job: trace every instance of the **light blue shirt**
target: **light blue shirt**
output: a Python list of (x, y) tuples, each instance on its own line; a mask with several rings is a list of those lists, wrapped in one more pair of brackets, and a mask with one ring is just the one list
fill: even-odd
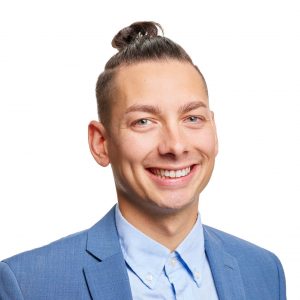
[(117, 205), (116, 207), (115, 215), (118, 234), (121, 247), (126, 263), (132, 294), (134, 300), (156, 299), (177, 300), (191, 300), (195, 299), (218, 300), (217, 294), (209, 265), (205, 254), (203, 228), (199, 214), (195, 224), (191, 231), (181, 244), (177, 247), (175, 251), (171, 252), (165, 247), (144, 234), (125, 220)]

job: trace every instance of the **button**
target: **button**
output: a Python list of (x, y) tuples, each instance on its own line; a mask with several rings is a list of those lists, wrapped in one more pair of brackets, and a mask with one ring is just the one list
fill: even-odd
[(150, 273), (149, 272), (146, 276), (146, 280), (149, 282), (152, 282), (153, 278), (152, 274)]
[(196, 271), (195, 274), (196, 279), (199, 279), (200, 277), (200, 272)]
[(171, 266), (175, 267), (173, 266), (175, 266), (177, 262), (175, 258), (172, 258), (170, 261)]

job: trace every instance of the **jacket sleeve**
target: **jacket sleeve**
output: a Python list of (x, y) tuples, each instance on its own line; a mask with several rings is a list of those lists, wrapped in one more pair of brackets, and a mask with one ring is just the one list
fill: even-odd
[(24, 300), (23, 296), (17, 281), (13, 273), (8, 264), (4, 262), (0, 262), (0, 300)]

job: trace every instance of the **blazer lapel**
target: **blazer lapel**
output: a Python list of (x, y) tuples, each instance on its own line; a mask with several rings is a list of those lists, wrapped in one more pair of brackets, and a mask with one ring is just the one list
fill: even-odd
[(115, 224), (114, 206), (107, 215), (88, 231), (87, 247), (86, 250), (94, 259), (84, 268), (84, 273), (91, 296), (93, 300), (101, 300), (99, 299), (112, 300), (118, 299), (127, 300), (132, 300), (130, 285), (125, 262), (122, 253), (119, 243), (118, 236)]
[(219, 300), (246, 300), (243, 283), (241, 276), (237, 260), (231, 255), (224, 251), (221, 240), (219, 240), (215, 235), (210, 233), (208, 226), (204, 226), (205, 248), (206, 253), (214, 280), (215, 286), (218, 294)]
[[(102, 300), (100, 299), (111, 300), (119, 299), (126, 300), (132, 300), (132, 295), (126, 266), (119, 243), (115, 222), (114, 211), (114, 206), (102, 220), (101, 220), (88, 231), (87, 245), (86, 250), (93, 258), (89, 264), (84, 267), (84, 273), (91, 296), (93, 300)], [(224, 250), (221, 240), (214, 234), (212, 234), (207, 226), (203, 226), (204, 230), (205, 245), (205, 249), (211, 270), (218, 295), (219, 300), (246, 300), (245, 296), (242, 278), (241, 277), (237, 260), (231, 255)]]

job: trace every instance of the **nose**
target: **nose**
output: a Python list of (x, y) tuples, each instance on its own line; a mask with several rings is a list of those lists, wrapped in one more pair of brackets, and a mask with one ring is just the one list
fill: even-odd
[(159, 144), (158, 149), (160, 155), (168, 156), (170, 157), (177, 158), (184, 154), (188, 153), (188, 143), (183, 133), (178, 126), (171, 126), (169, 127), (164, 129), (161, 135)]

